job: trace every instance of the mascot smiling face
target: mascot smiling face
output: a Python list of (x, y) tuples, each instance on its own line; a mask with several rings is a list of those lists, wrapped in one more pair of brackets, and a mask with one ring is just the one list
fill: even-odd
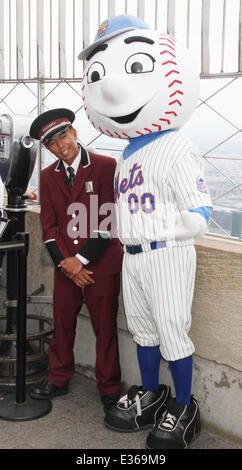
[(169, 35), (152, 30), (142, 21), (130, 15), (121, 15), (105, 21), (100, 27), (94, 42), (79, 55), (79, 59), (86, 59), (82, 90), (83, 96), (84, 108), (91, 123), (98, 131), (112, 137), (126, 139), (140, 136), (154, 132), (180, 128), (192, 114), (198, 98), (199, 86), (199, 75), (188, 51)]

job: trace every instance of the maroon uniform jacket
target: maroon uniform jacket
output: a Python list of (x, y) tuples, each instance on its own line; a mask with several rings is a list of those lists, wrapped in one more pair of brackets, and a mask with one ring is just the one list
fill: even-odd
[[(111, 213), (100, 214), (100, 207), (106, 203), (114, 203), (114, 197), (113, 184), (116, 161), (112, 158), (94, 154), (81, 147), (82, 156), (73, 186), (70, 190), (65, 180), (66, 174), (63, 162), (59, 160), (48, 167), (41, 172), (41, 219), (43, 234), (43, 239), (47, 247), (53, 246), (50, 252), (56, 268), (61, 259), (74, 256), (78, 253), (91, 261), (87, 266), (96, 276), (109, 275), (121, 271), (122, 259), (122, 249), (117, 236), (107, 240), (90, 237), (93, 229), (100, 229), (100, 223)], [(77, 230), (73, 231), (74, 222), (72, 206), (73, 203), (83, 203), (86, 208), (87, 219), (83, 218), (83, 223), (88, 225), (86, 236), (80, 238), (79, 233), (81, 220), (77, 209)], [(96, 219), (99, 226), (93, 226)], [(71, 229), (72, 236), (69, 235)]]

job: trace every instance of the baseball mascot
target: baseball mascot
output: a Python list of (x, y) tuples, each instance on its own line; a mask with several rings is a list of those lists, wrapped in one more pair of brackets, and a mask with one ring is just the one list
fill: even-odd
[[(143, 386), (132, 386), (105, 417), (106, 426), (119, 432), (130, 432), (153, 427), (147, 438), (147, 447), (156, 449), (187, 448), (200, 431), (200, 419), (197, 398), (191, 394), (194, 346), (188, 335), (191, 323), (191, 308), (193, 296), (196, 262), (196, 256), (193, 238), (205, 235), (212, 205), (204, 177), (201, 157), (190, 140), (178, 131), (191, 115), (198, 99), (199, 77), (188, 51), (172, 37), (153, 30), (141, 20), (130, 15), (121, 15), (105, 20), (99, 28), (94, 42), (79, 54), (79, 58), (86, 61), (83, 82), (83, 102), (88, 118), (94, 127), (102, 133), (114, 138), (127, 139), (128, 144), (118, 162), (115, 177), (115, 198), (120, 241), (124, 246), (123, 280), (124, 303), (128, 327), (137, 345), (137, 353)], [(171, 396), (170, 386), (159, 385), (159, 369), (162, 358), (169, 362), (175, 389), (175, 397)]]

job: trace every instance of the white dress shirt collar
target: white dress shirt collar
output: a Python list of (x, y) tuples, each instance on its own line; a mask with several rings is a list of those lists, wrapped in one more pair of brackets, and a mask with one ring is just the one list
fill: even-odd
[(81, 161), (81, 152), (80, 150), (77, 156), (71, 165), (69, 165), (65, 162), (63, 160), (63, 162), (65, 169), (66, 173), (68, 176), (69, 178), (69, 173), (67, 172), (67, 168), (70, 166), (74, 169), (75, 173), (76, 176), (79, 165)]

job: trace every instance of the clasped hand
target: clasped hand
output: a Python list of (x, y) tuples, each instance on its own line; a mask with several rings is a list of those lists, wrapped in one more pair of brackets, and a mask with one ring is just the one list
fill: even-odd
[(74, 256), (74, 257), (67, 258), (63, 260), (59, 263), (58, 267), (61, 267), (61, 272), (67, 277), (72, 280), (77, 286), (82, 287), (82, 288), (95, 283), (91, 276), (94, 273), (90, 271), (86, 269), (85, 269), (82, 263), (78, 258)]

